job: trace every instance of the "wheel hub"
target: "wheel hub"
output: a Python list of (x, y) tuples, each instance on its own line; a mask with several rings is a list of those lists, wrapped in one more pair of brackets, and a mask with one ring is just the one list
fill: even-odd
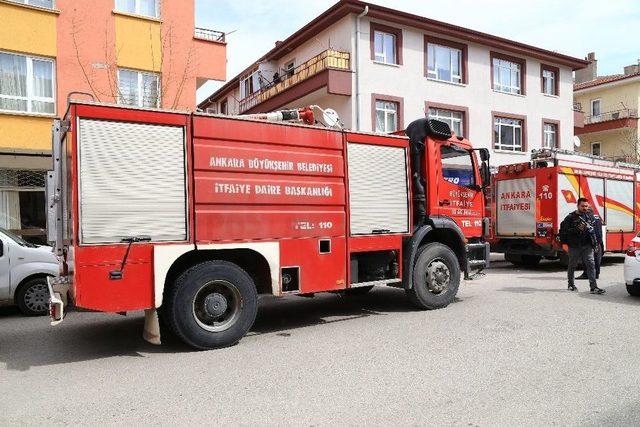
[(430, 291), (437, 294), (441, 293), (447, 290), (450, 283), (451, 274), (449, 269), (445, 263), (439, 260), (434, 260), (429, 265), (427, 269), (427, 286)]
[(227, 299), (222, 294), (218, 293), (214, 293), (207, 295), (204, 301), (204, 308), (206, 313), (213, 318), (217, 318), (226, 312), (228, 305)]
[(24, 295), (24, 302), (27, 307), (33, 311), (38, 312), (45, 311), (47, 308), (49, 300), (49, 294), (47, 286), (43, 284), (38, 284), (28, 289)]

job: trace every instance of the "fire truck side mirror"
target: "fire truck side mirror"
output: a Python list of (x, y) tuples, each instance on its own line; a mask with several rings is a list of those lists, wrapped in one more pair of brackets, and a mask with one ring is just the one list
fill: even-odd
[(481, 168), (480, 171), (482, 183), (482, 187), (485, 188), (489, 187), (490, 184), (491, 174), (489, 165), (487, 161), (483, 161), (481, 164)]
[(482, 148), (478, 150), (482, 162), (488, 162), (490, 158), (490, 154), (489, 150), (485, 148)]

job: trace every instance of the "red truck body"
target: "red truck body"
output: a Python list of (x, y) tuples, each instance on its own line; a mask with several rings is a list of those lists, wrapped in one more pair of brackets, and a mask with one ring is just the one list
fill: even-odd
[(621, 252), (627, 249), (638, 230), (640, 184), (636, 166), (607, 160), (592, 156), (557, 150), (541, 150), (532, 154), (532, 162), (501, 166), (493, 178), (491, 208), (492, 224), (491, 251), (505, 253), (508, 260), (518, 263), (535, 263), (542, 257), (566, 257), (562, 245), (556, 240), (562, 220), (571, 212), (575, 211), (578, 198), (583, 197), (588, 199), (595, 214), (600, 216), (603, 222), (603, 238), (606, 251)]
[[(463, 273), (486, 266), (489, 246), (483, 242), (487, 230), (479, 160), (466, 139), (427, 137), (420, 159), (420, 176), (426, 187), (426, 216), (416, 224), (409, 138), (332, 130), (320, 127), (264, 122), (231, 117), (126, 108), (86, 103), (71, 103), (65, 121), (59, 123), (60, 154), (51, 187), (59, 187), (57, 206), (55, 189), (50, 196), (55, 233), (56, 250), (64, 257), (62, 286), (51, 285), (55, 295), (68, 292), (69, 301), (82, 308), (107, 312), (162, 309), (168, 291), (195, 267), (213, 260), (231, 264), (250, 277), (258, 294), (278, 295), (341, 291), (380, 284), (414, 289), (413, 271), (419, 247), (437, 242), (453, 251)], [(442, 156), (455, 148), (468, 162), (466, 179), (474, 184), (465, 186), (453, 184), (466, 167), (443, 161)], [(228, 305), (233, 298), (220, 291), (206, 301), (206, 310)], [(208, 343), (180, 335), (192, 346), (206, 348), (229, 344)], [(241, 295), (243, 305), (249, 296)]]

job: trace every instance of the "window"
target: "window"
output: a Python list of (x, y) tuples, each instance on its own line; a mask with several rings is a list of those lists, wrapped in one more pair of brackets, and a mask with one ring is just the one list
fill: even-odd
[(55, 114), (55, 88), (54, 65), (52, 60), (0, 52), (0, 110), (34, 113)]
[(432, 79), (458, 83), (463, 83), (463, 50), (448, 46), (432, 43), (427, 43), (427, 77)]
[(220, 114), (228, 115), (228, 102), (227, 100), (220, 102)]
[(523, 131), (524, 125), (524, 120), (515, 118), (503, 117), (494, 117), (494, 149), (498, 150), (502, 150), (520, 152), (524, 151)]
[(600, 116), (601, 114), (601, 100), (599, 99), (594, 99), (596, 100), (591, 100), (591, 115), (594, 116)]
[(438, 120), (447, 123), (457, 136), (464, 136), (464, 113), (461, 111), (456, 111), (439, 108), (428, 107), (428, 118)]
[(285, 64), (283, 69), (285, 78), (287, 78), (293, 76), (295, 68), (295, 60), (294, 62), (293, 60)]
[(402, 65), (402, 30), (371, 22), (370, 28), (371, 59), (376, 62), (387, 64), (398, 65)]
[(513, 58), (497, 54), (491, 53), (492, 63), (492, 77), (493, 89), (500, 92), (516, 94), (525, 94), (524, 82), (525, 70), (525, 61), (517, 58)]
[(245, 77), (240, 80), (240, 99), (243, 99), (260, 90), (260, 76), (258, 71), (256, 71), (251, 74)]
[(50, 9), (53, 9), (55, 4), (54, 5), (54, 0), (8, 0), (15, 3), (24, 4), (39, 7)]
[(554, 123), (544, 122), (543, 127), (543, 148), (558, 148), (558, 124)]
[(398, 103), (378, 100), (375, 105), (376, 113), (376, 126), (375, 128), (376, 132), (387, 133), (398, 131)]
[(591, 145), (591, 154), (595, 156), (601, 156), (601, 142), (592, 142)]
[(159, 0), (116, 0), (116, 10), (122, 12), (156, 18), (160, 17), (159, 8)]
[(441, 146), (440, 153), (441, 153), (442, 171), (444, 179), (450, 183), (462, 186), (473, 186), (475, 183), (474, 169), (471, 155), (468, 151), (454, 145), (448, 146)]
[(394, 34), (387, 33), (379, 31), (375, 31), (374, 35), (375, 39), (375, 59), (376, 61), (388, 64), (397, 64), (395, 48), (396, 42)]
[(541, 74), (542, 92), (547, 95), (559, 95), (559, 68), (546, 65), (541, 65)]
[(160, 83), (158, 74), (134, 71), (130, 70), (120, 69), (118, 73), (119, 97), (118, 102), (122, 104), (140, 107), (149, 107), (158, 108), (160, 105)]

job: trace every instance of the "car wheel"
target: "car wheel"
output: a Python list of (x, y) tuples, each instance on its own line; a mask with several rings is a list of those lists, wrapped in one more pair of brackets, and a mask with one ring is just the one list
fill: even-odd
[(49, 303), (50, 295), (45, 277), (38, 277), (23, 283), (17, 291), (14, 297), (15, 302), (23, 314), (29, 316), (41, 316), (47, 314), (49, 309)]
[(627, 284), (626, 288), (629, 295), (636, 297), (640, 296), (640, 286), (628, 285)]

